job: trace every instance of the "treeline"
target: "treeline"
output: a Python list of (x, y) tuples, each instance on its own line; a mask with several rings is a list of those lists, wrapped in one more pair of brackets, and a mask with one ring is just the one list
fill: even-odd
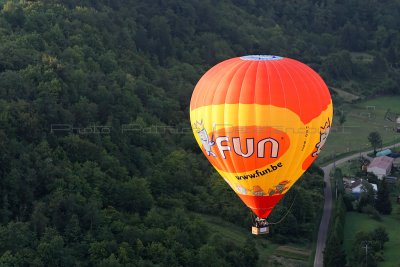
[(346, 209), (343, 198), (341, 192), (337, 200), (336, 198), (334, 209), (332, 214), (333, 218), (331, 220), (332, 223), (327, 237), (326, 246), (324, 250), (324, 266), (329, 267), (335, 267), (346, 266), (346, 254), (343, 247), (344, 235), (344, 230), (346, 213)]
[[(188, 117), (188, 109), (191, 93), (196, 82), (208, 67), (228, 57), (246, 54), (276, 54), (293, 57), (304, 61), (322, 72), (330, 83), (348, 82), (346, 75), (333, 76), (328, 58), (335, 57), (336, 53), (364, 52), (369, 55), (383, 47), (378, 45), (359, 50), (321, 41), (327, 36), (330, 41), (345, 24), (332, 28), (323, 26), (322, 30), (294, 27), (286, 14), (294, 7), (277, 1), (260, 2), (177, 0), (159, 1), (6, 1), (0, 0), (0, 266), (204, 266), (250, 266), (256, 263), (258, 255), (254, 242), (236, 243), (218, 234), (211, 224), (204, 220), (202, 214), (214, 215), (244, 227), (249, 227), (251, 217), (248, 210), (214, 171), (199, 150), (191, 133)], [(272, 222), (283, 221), (272, 229), (271, 239), (281, 242), (308, 241), (315, 230), (321, 208), (323, 183), (320, 171), (314, 166), (290, 192), (270, 217)], [(367, 9), (376, 17), (386, 13), (393, 23), (379, 24), (387, 30), (381, 35), (388, 45), (399, 37), (393, 32), (399, 17), (391, 1), (377, 4), (379, 8)], [(303, 17), (317, 17), (316, 10), (327, 12), (334, 6), (344, 8), (351, 4), (357, 9), (363, 5), (354, 1), (347, 3), (304, 1)], [(366, 75), (367, 80), (357, 79), (356, 84), (370, 83), (373, 88), (374, 75)], [(372, 73), (372, 62), (358, 62), (367, 70)], [(360, 17), (358, 27), (368, 23), (369, 17)], [(390, 63), (386, 81), (397, 66)], [(385, 55), (381, 60), (389, 62)]]

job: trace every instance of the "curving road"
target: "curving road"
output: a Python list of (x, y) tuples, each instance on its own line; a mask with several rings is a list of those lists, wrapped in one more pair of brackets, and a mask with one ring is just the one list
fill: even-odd
[[(336, 166), (355, 158), (359, 157), (361, 153), (357, 153), (338, 160), (333, 163), (327, 165), (322, 167), (322, 169), (324, 172), (324, 183), (325, 181), (324, 196), (325, 199), (324, 204), (323, 213), (320, 224), (316, 248), (316, 252), (314, 262), (314, 267), (323, 267), (323, 252), (325, 248), (325, 243), (326, 243), (329, 226), (329, 223), (332, 211), (332, 194), (330, 178), (330, 173), (332, 169)], [(370, 158), (366, 155), (372, 152), (372, 150), (364, 152), (362, 152), (361, 155), (366, 158)], [(382, 148), (384, 149), (391, 148), (394, 146), (399, 146), (400, 143)]]

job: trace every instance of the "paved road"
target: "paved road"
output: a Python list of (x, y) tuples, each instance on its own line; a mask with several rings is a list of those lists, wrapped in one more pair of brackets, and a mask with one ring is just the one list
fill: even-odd
[[(326, 243), (330, 219), (332, 211), (332, 193), (330, 179), (330, 173), (332, 169), (336, 166), (355, 158), (359, 157), (360, 153), (357, 153), (338, 160), (333, 163), (327, 165), (321, 168), (324, 172), (324, 182), (325, 180), (324, 197), (325, 199), (323, 213), (321, 220), (319, 229), (317, 242), (316, 251), (314, 262), (314, 267), (323, 267), (323, 252), (325, 248), (325, 243)], [(371, 159), (366, 155), (373, 150), (361, 153), (363, 157)], [(394, 146), (399, 146), (400, 143), (393, 145), (383, 148), (384, 149), (391, 148)]]

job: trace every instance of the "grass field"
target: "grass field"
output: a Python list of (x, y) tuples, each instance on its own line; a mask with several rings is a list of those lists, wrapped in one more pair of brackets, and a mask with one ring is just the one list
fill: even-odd
[(400, 258), (399, 254), (400, 248), (400, 229), (399, 225), (400, 221), (399, 215), (397, 214), (400, 210), (398, 206), (394, 206), (394, 209), (392, 215), (382, 217), (382, 221), (378, 221), (371, 219), (368, 215), (355, 212), (348, 212), (346, 215), (346, 220), (344, 234), (344, 246), (347, 255), (350, 255), (350, 252), (353, 238), (356, 232), (361, 231), (371, 231), (377, 227), (381, 226), (385, 228), (389, 235), (389, 241), (385, 244), (384, 253), (384, 261), (379, 263), (378, 267), (395, 267), (400, 266)]
[(209, 228), (225, 238), (233, 240), (234, 242), (244, 244), (248, 238), (254, 238), (259, 255), (258, 266), (262, 267), (266, 266), (273, 267), (283, 266), (288, 267), (309, 267), (311, 262), (313, 262), (313, 255), (311, 245), (304, 245), (294, 244), (280, 245), (272, 243), (268, 239), (268, 235), (264, 236), (253, 236), (251, 233), (251, 229), (245, 229), (223, 220), (217, 217), (201, 214), (196, 214), (202, 217), (205, 222), (209, 225)]
[[(346, 153), (364, 151), (372, 148), (368, 140), (369, 133), (373, 131), (378, 131), (382, 138), (384, 144), (392, 144), (397, 141), (400, 141), (400, 133), (396, 133), (393, 129), (395, 127), (395, 123), (385, 119), (385, 115), (390, 107), (392, 114), (400, 113), (400, 96), (388, 96), (360, 102), (356, 104), (344, 104), (341, 109), (336, 110), (332, 125), (332, 129), (324, 148), (316, 163), (322, 163), (330, 160), (335, 156)], [(346, 120), (343, 125), (339, 124), (339, 114), (345, 114)]]

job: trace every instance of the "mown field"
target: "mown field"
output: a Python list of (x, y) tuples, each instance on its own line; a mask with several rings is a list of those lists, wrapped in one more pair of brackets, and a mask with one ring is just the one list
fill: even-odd
[[(322, 163), (327, 161), (338, 155), (347, 153), (363, 151), (371, 148), (368, 138), (369, 132), (376, 131), (382, 135), (383, 145), (392, 144), (396, 142), (400, 142), (400, 133), (396, 133), (393, 129), (395, 126), (395, 122), (388, 120), (387, 117), (388, 109), (390, 109), (389, 117), (392, 119), (398, 114), (400, 114), (400, 96), (386, 96), (364, 101), (354, 104), (345, 104), (340, 108), (336, 109), (331, 131), (322, 153), (319, 157), (317, 162)], [(339, 122), (339, 117), (342, 112), (347, 120), (341, 126)]]

